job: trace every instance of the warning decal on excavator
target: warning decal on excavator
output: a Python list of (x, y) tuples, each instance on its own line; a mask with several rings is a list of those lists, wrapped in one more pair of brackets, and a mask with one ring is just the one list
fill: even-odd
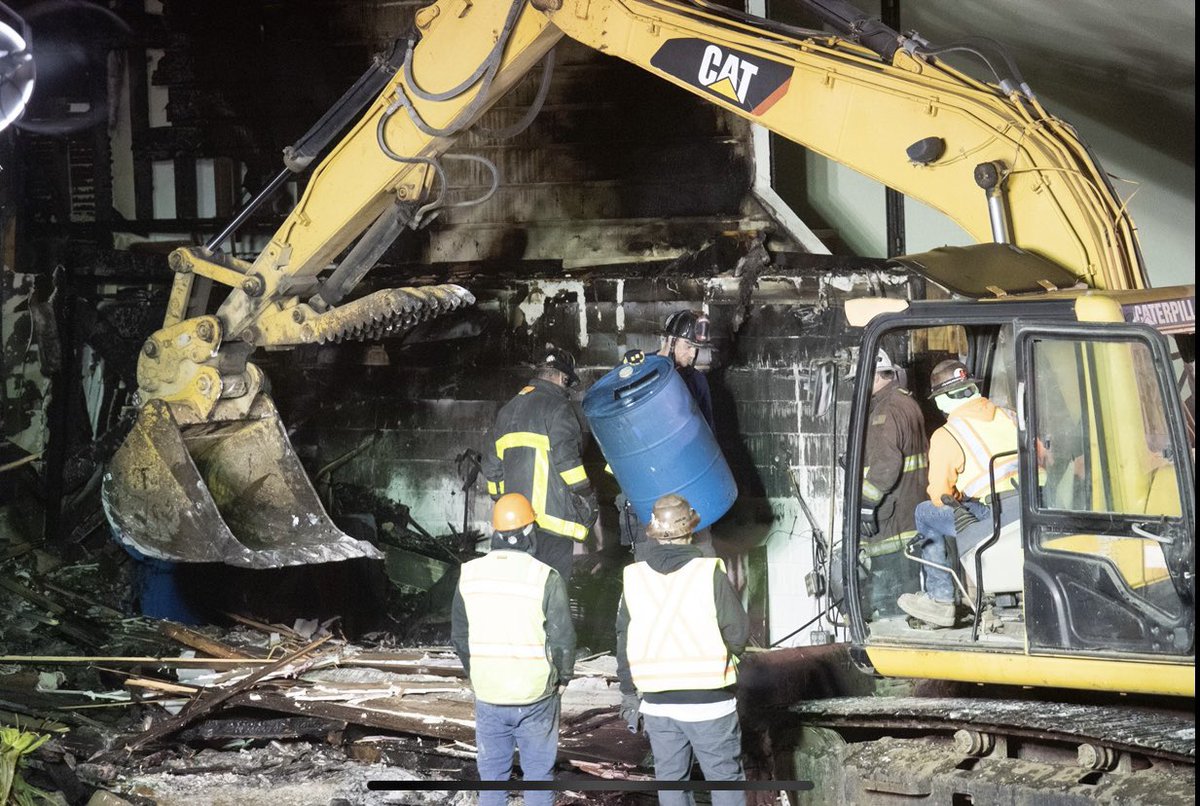
[(733, 104), (754, 115), (762, 115), (786, 93), (792, 72), (791, 67), (728, 48), (723, 48), (701, 39), (683, 38), (666, 41), (650, 60), (652, 66), (693, 86), (705, 89), (713, 95)]

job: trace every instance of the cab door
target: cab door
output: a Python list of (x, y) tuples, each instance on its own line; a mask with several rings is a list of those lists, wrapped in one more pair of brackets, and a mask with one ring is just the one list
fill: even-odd
[(1019, 421), (1024, 445), (1022, 478), (1032, 480), (1022, 491), (1025, 549), (1024, 581), (1028, 647), (1031, 654), (1055, 654), (1188, 656), (1194, 654), (1194, 446), (1188, 445), (1184, 413), (1174, 380), (1169, 349), (1163, 336), (1143, 326), (1072, 325), (1019, 327), (1017, 336)]

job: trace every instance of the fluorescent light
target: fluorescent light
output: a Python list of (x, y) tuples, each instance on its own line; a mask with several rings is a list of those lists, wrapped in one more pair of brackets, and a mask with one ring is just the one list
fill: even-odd
[(22, 114), (32, 94), (34, 86), (34, 70), (31, 55), (28, 51), (25, 39), (9, 25), (0, 20), (0, 130), (4, 129)]

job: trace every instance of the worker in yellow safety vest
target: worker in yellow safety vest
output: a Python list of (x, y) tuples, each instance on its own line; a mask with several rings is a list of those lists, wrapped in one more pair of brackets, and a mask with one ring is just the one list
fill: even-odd
[[(740, 760), (741, 738), (736, 705), (737, 660), (748, 640), (748, 618), (719, 558), (704, 557), (693, 543), (693, 531), (700, 519), (686, 499), (671, 493), (656, 500), (646, 532), (652, 542), (639, 561), (626, 567), (617, 624), (618, 676), (623, 696), (621, 712), (633, 732), (641, 720), (650, 741), (657, 779), (665, 781), (688, 780), (694, 760), (698, 760), (707, 781), (743, 781), (746, 777)], [(716, 791), (711, 793), (714, 806), (744, 805), (744, 791)], [(659, 791), (659, 803), (668, 806), (691, 806), (692, 793)]]
[[(511, 777), (514, 749), (518, 750), (525, 781), (552, 781), (557, 752), (561, 694), (573, 674), (575, 640), (565, 582), (553, 568), (533, 557), (538, 537), (535, 512), (522, 494), (508, 493), (495, 502), (492, 523), (495, 531), (488, 554), (464, 564), (452, 606), (451, 641), (469, 677), (475, 698), (477, 765), (481, 781), (507, 781)], [(525, 791), (525, 803), (534, 806), (551, 806), (553, 791)], [(506, 791), (480, 792), (480, 806), (501, 806), (507, 799)]]
[(570, 398), (568, 389), (578, 383), (574, 359), (567, 351), (548, 345), (538, 363), (535, 377), (501, 408), (484, 447), (482, 469), (493, 501), (510, 492), (526, 496), (537, 515), (538, 544), (535, 556), (556, 570), (569, 583), (576, 546), (582, 547), (598, 514), (598, 506), (582, 463), (583, 420)]
[[(1021, 510), (1016, 496), (1018, 431), (1015, 412), (998, 407), (980, 393), (977, 381), (963, 362), (948, 359), (935, 365), (930, 377), (931, 397), (948, 421), (930, 437), (928, 498), (915, 508), (915, 522), (922, 560), (949, 568), (946, 538), (955, 538), (960, 556), (991, 535), (993, 530), (993, 508), (999, 507), (1001, 526), (1017, 520)], [(907, 614), (937, 628), (955, 627), (958, 615), (955, 586), (949, 572), (929, 565), (923, 565), (925, 592), (901, 594), (896, 603)], [(993, 472), (996, 493), (992, 497)]]

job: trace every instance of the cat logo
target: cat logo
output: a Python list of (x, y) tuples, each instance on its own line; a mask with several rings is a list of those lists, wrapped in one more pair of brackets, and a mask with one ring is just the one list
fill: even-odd
[(748, 61), (743, 61), (732, 53), (724, 54), (720, 48), (715, 45), (708, 45), (705, 49), (702, 57), (698, 74), (698, 82), (709, 90), (741, 104), (745, 103), (751, 79), (758, 73), (758, 67)]
[(651, 59), (652, 66), (714, 97), (732, 104), (753, 115), (762, 115), (786, 94), (792, 71), (792, 67), (694, 38), (671, 39), (663, 44)]

